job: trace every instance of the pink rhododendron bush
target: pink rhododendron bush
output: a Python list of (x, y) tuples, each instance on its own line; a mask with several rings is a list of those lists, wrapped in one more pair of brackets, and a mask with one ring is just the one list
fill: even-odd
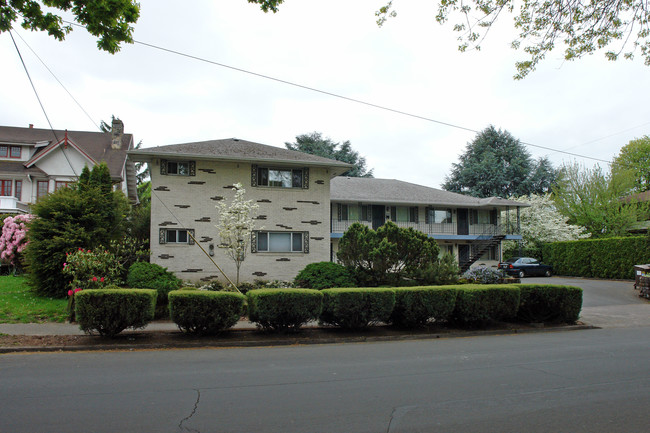
[(26, 236), (28, 231), (27, 224), (33, 217), (33, 215), (27, 214), (21, 214), (14, 217), (10, 216), (4, 219), (3, 223), (2, 232), (0, 236), (0, 261), (8, 263), (16, 267), (20, 265), (20, 258), (21, 254), (27, 245), (28, 241)]

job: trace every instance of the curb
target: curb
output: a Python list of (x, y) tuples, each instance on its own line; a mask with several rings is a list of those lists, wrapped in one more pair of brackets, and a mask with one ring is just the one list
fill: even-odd
[[(237, 348), (286, 346), (328, 344), (361, 343), (396, 341), (409, 341), (460, 338), (488, 336), (574, 331), (592, 329), (602, 329), (596, 326), (585, 324), (575, 325), (544, 327), (504, 329), (477, 331), (461, 331), (445, 333), (408, 333), (393, 335), (364, 335), (319, 337), (315, 338), (306, 336), (280, 336), (276, 338), (265, 338), (246, 340), (233, 338), (229, 339), (202, 339), (191, 341), (180, 341), (172, 343), (111, 343), (85, 344), (65, 346), (28, 346), (0, 347), (0, 354), (20, 353), (57, 352), (117, 351), (160, 350), (215, 348)], [(148, 334), (161, 334), (165, 331), (150, 331)], [(250, 332), (250, 330), (240, 330), (235, 332)], [(142, 334), (147, 334), (145, 330)]]

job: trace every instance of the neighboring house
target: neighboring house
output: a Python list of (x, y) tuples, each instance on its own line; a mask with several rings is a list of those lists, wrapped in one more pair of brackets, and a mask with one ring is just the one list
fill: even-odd
[(225, 280), (216, 267), (193, 241), (192, 236), (226, 273), (232, 280), (236, 274), (234, 262), (219, 248), (220, 240), (217, 227), (219, 217), (215, 204), (222, 200), (232, 201), (234, 184), (241, 183), (246, 191), (245, 198), (260, 205), (255, 217), (257, 224), (247, 255), (241, 266), (240, 280), (292, 280), (300, 270), (310, 263), (330, 260), (330, 179), (350, 169), (351, 165), (322, 157), (232, 138), (194, 143), (177, 144), (129, 151), (130, 159), (149, 163), (152, 189), (151, 208), (151, 262), (164, 266), (184, 280), (196, 281)]
[(76, 181), (84, 166), (91, 167), (101, 162), (107, 162), (113, 182), (127, 195), (132, 202), (137, 202), (135, 167), (127, 157), (127, 151), (133, 148), (134, 142), (132, 134), (125, 134), (123, 123), (119, 120), (114, 120), (111, 133), (43, 129), (0, 126), (0, 213), (29, 213), (29, 205), (40, 197)]
[[(389, 220), (401, 227), (411, 227), (436, 239), (442, 253), (453, 253), (458, 259), (462, 271), (475, 264), (496, 265), (501, 258), (501, 240), (522, 240), (521, 234), (507, 232), (506, 226), (519, 227), (519, 209), (528, 205), (514, 201), (493, 197), (481, 199), (397, 180), (369, 178), (338, 177), (331, 180), (331, 216), (332, 260), (335, 260), (339, 240), (351, 223), (359, 222), (375, 230)], [(501, 215), (504, 210), (507, 218), (517, 224), (506, 224)]]
[(519, 235), (502, 232), (505, 222), (501, 220), (501, 211), (507, 211), (508, 218), (516, 219), (522, 203), (497, 198), (479, 199), (395, 180), (336, 177), (350, 168), (349, 164), (308, 154), (232, 138), (228, 139), (171, 145), (128, 151), (131, 160), (149, 163), (152, 186), (151, 217), (151, 262), (164, 266), (184, 280), (197, 281), (225, 280), (207, 255), (192, 241), (193, 237), (232, 279), (236, 273), (234, 262), (219, 249), (220, 240), (216, 226), (219, 217), (215, 204), (222, 200), (232, 201), (234, 184), (241, 183), (246, 190), (246, 198), (260, 205), (256, 215), (257, 229), (251, 238), (247, 256), (241, 266), (241, 280), (291, 280), (309, 263), (334, 260), (339, 241), (348, 225), (357, 221), (375, 228), (391, 220), (404, 227), (413, 227), (435, 238), (444, 252), (453, 252), (466, 267), (481, 257), (481, 263), (494, 264), (500, 259), (500, 244), (502, 239), (522, 239)]

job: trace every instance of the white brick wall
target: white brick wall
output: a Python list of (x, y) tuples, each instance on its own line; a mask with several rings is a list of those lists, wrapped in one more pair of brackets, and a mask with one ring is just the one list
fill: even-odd
[(183, 280), (196, 282), (217, 279), (222, 282), (227, 281), (197, 245), (159, 244), (159, 228), (181, 228), (194, 229), (196, 241), (208, 251), (210, 243), (214, 245), (214, 260), (234, 282), (236, 275), (236, 270), (233, 260), (217, 247), (220, 242), (216, 226), (219, 217), (215, 206), (220, 199), (231, 200), (234, 194), (229, 186), (241, 182), (246, 191), (246, 199), (255, 201), (259, 205), (257, 226), (269, 231), (309, 231), (309, 253), (251, 253), (249, 248), (245, 261), (241, 264), (240, 281), (251, 281), (258, 278), (266, 280), (292, 280), (300, 270), (310, 263), (329, 260), (330, 239), (329, 222), (330, 197), (329, 184), (330, 176), (325, 168), (309, 167), (309, 189), (257, 187), (251, 187), (251, 164), (196, 160), (196, 176), (160, 175), (160, 161), (155, 161), (151, 166), (152, 186), (151, 261), (167, 268)]

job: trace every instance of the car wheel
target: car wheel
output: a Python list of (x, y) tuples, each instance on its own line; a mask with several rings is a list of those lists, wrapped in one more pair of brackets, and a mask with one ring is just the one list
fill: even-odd
[(525, 274), (523, 270), (520, 270), (518, 273), (518, 277), (520, 278), (524, 278), (525, 276)]
[(552, 275), (552, 274), (551, 270), (546, 270), (544, 275), (546, 276), (544, 277), (551, 277)]

